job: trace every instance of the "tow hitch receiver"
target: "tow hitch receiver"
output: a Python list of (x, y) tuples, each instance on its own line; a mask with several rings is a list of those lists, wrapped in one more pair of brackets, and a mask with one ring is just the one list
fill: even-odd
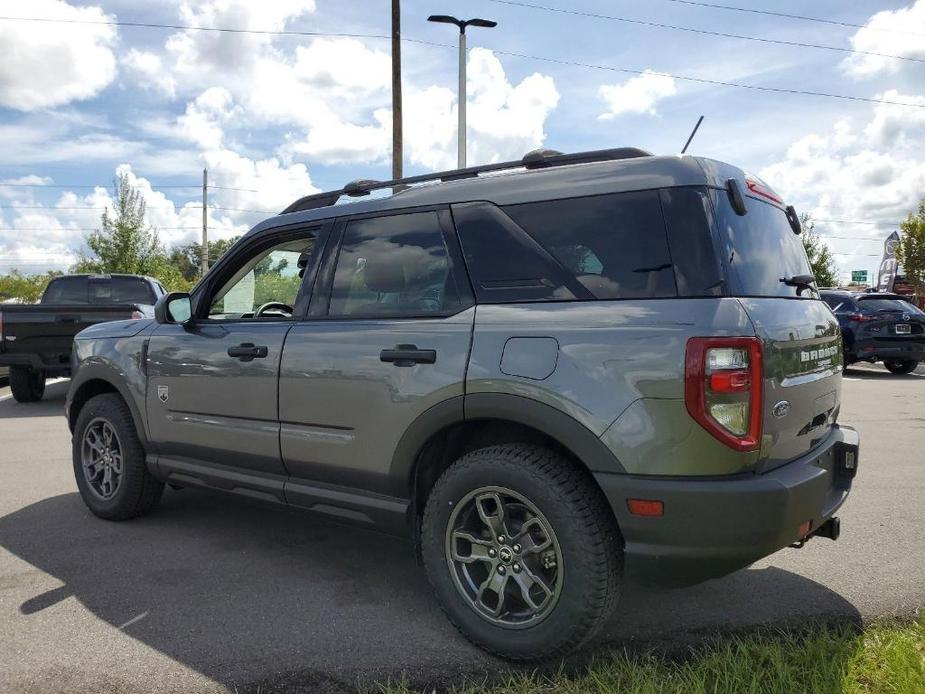
[(803, 547), (807, 541), (814, 537), (825, 537), (834, 541), (838, 540), (840, 533), (840, 519), (837, 517), (832, 517), (810, 533), (796, 542), (789, 545), (790, 548), (798, 549)]

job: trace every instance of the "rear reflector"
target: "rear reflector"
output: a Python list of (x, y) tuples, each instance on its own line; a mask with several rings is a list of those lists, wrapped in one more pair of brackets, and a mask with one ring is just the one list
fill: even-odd
[(647, 517), (659, 517), (663, 515), (664, 509), (664, 505), (662, 501), (658, 500), (636, 499), (627, 499), (627, 505), (629, 510), (632, 515)]
[(798, 529), (798, 537), (802, 538), (806, 537), (809, 533), (812, 525), (811, 520), (802, 522)]

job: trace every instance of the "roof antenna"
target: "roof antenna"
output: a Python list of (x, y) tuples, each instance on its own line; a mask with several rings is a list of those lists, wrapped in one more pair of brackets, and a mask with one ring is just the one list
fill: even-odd
[(696, 134), (705, 116), (701, 115), (698, 120), (686, 143), (680, 153), (683, 154), (687, 151), (688, 147)]

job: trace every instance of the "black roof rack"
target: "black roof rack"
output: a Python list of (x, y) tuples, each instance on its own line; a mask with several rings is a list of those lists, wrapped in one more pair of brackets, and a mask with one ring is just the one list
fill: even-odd
[(389, 188), (403, 188), (413, 184), (434, 181), (450, 181), (476, 177), (484, 173), (520, 168), (537, 169), (574, 164), (600, 162), (651, 156), (650, 152), (635, 147), (624, 147), (566, 154), (551, 149), (539, 149), (529, 152), (519, 160), (503, 162), (419, 175), (384, 181), (361, 179), (349, 182), (342, 189), (309, 195), (298, 199), (280, 213), (284, 214), (330, 206), (336, 203), (341, 196), (359, 197), (367, 195), (374, 190)]

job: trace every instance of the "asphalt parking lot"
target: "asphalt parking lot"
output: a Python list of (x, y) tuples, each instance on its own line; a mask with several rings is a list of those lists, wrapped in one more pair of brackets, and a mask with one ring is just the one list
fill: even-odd
[[(71, 470), (69, 434), (62, 413), (67, 382), (50, 385), (44, 402), (20, 406), (0, 387), (0, 692), (75, 692), (350, 691), (359, 681), (407, 674), (417, 684), (459, 682), (506, 666), (469, 645), (442, 616), (407, 543), (379, 534), (343, 526), (307, 514), (192, 490), (168, 491), (157, 511), (147, 518), (120, 524), (98, 520), (85, 509), (77, 494)], [(842, 513), (842, 538), (836, 543), (818, 538), (801, 550), (784, 550), (744, 571), (685, 590), (655, 590), (630, 585), (606, 637), (612, 643), (686, 642), (719, 629), (741, 629), (763, 624), (800, 624), (810, 618), (855, 620), (912, 613), (925, 604), (925, 371), (894, 377), (879, 366), (849, 369), (845, 384), (841, 419), (858, 427), (862, 437), (861, 467), (854, 491)]]

